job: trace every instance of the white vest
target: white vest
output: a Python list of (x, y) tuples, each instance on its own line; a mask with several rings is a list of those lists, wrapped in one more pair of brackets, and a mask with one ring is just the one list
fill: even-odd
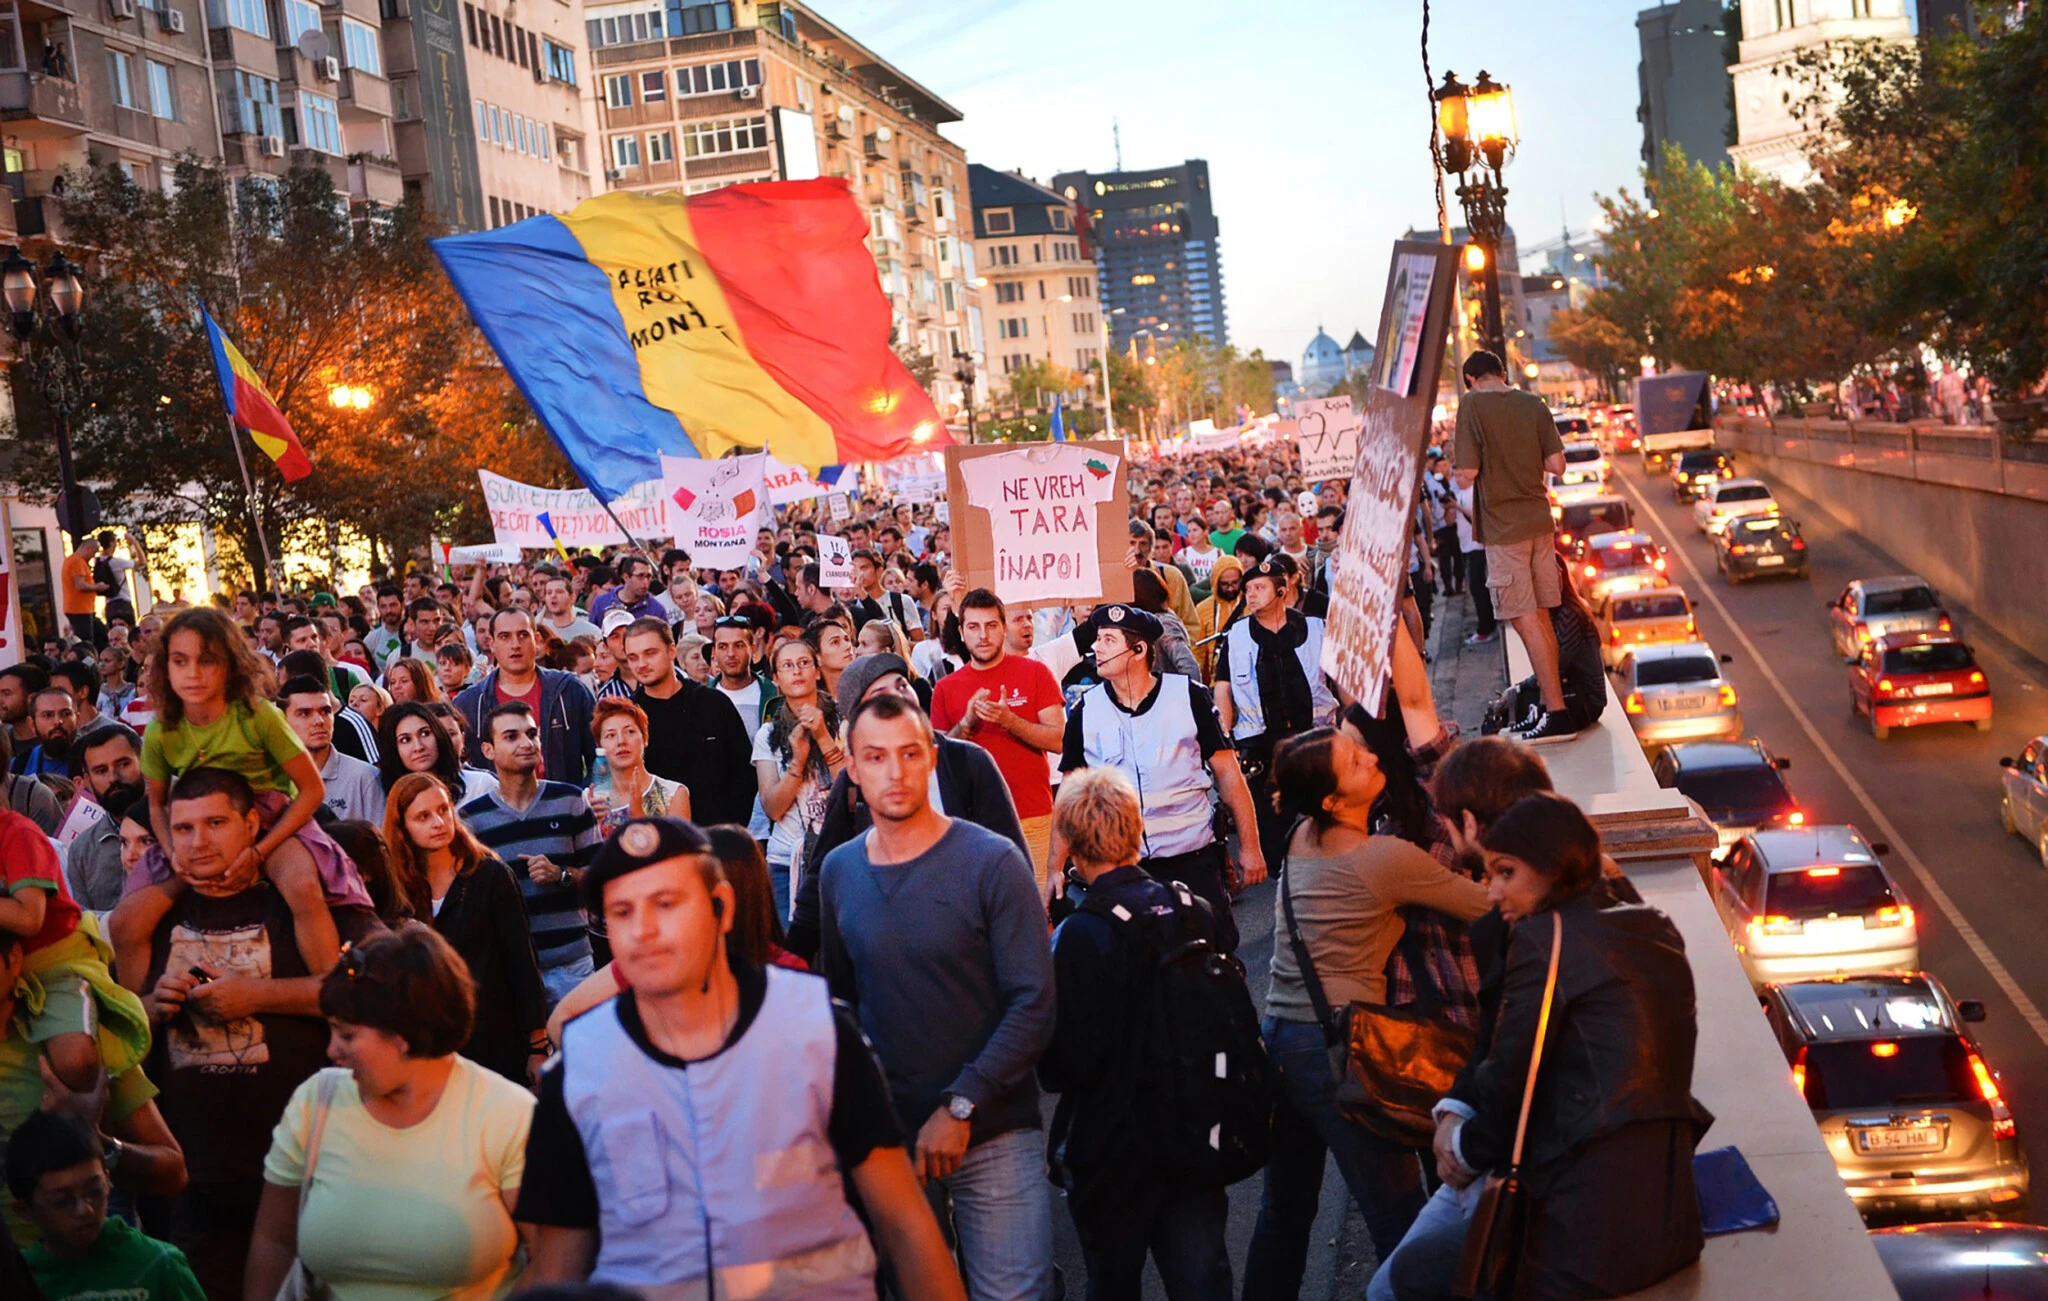
[(1144, 828), (1142, 852), (1146, 859), (1188, 853), (1214, 843), (1211, 796), (1215, 786), (1198, 743), (1187, 676), (1163, 673), (1152, 707), (1135, 717), (1117, 705), (1106, 682), (1095, 685), (1081, 699), (1084, 756), (1088, 767), (1115, 767), (1131, 779), (1140, 797)]
[[(1235, 715), (1232, 731), (1233, 739), (1241, 741), (1260, 736), (1266, 731), (1257, 675), (1259, 649), (1251, 634), (1250, 615), (1231, 626), (1226, 636), (1230, 674), (1229, 683)], [(1325, 625), (1321, 618), (1308, 616), (1306, 641), (1296, 650), (1309, 684), (1315, 726), (1329, 726), (1335, 722), (1338, 702), (1319, 666)]]
[(652, 1059), (626, 1034), (614, 1001), (571, 1022), (564, 1033), (564, 1099), (584, 1147), (599, 1204), (601, 1244), (591, 1280), (623, 1285), (654, 1301), (703, 1297), (708, 1244), (719, 1297), (742, 1301), (787, 1297), (873, 1301), (875, 1260), (867, 1233), (843, 1196), (841, 1174), (828, 1137), (837, 1043), (829, 992), (823, 979), (771, 966), (763, 1005), (741, 1039), (714, 1057), (678, 1068)]

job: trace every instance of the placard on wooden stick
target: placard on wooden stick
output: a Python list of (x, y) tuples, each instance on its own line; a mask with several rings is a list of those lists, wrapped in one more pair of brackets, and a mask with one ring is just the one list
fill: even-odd
[(1123, 563), (1129, 548), (1128, 521), (1132, 517), (1123, 440), (1093, 440), (1080, 442), (947, 446), (944, 451), (955, 565), (972, 588), (989, 587), (1008, 604), (1026, 607), (1132, 600), (1132, 572)]
[(1378, 714), (1391, 665), (1391, 649), (1401, 583), (1407, 570), (1415, 501), (1456, 288), (1455, 247), (1434, 242), (1397, 241), (1394, 245), (1371, 384), (1363, 406), (1357, 461), (1349, 489), (1343, 538), (1335, 555), (1321, 667), (1371, 713)]

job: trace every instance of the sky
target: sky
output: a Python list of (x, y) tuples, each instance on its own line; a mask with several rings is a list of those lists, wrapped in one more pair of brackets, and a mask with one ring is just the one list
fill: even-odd
[[(1393, 241), (1409, 228), (1435, 226), (1435, 202), (1427, 143), (1430, 111), (1420, 54), (1422, 1), (1342, 0), (1317, 5), (1197, 0), (816, 0), (821, 14), (960, 110), (965, 120), (941, 129), (976, 162), (1046, 181), (1062, 170), (1113, 168), (1112, 122), (1120, 128), (1124, 166), (1133, 170), (1207, 159), (1218, 218), (1231, 343), (1295, 363), (1320, 324), (1342, 344), (1355, 328), (1373, 339)], [(1541, 263), (1525, 251), (1589, 229), (1598, 212), (1593, 195), (1639, 186), (1636, 3), (1589, 0), (1435, 0), (1431, 7), (1430, 64), (1436, 81), (1448, 67), (1469, 84), (1483, 68), (1513, 87), (1522, 143), (1507, 171), (1508, 216), (1531, 272)], [(1447, 195), (1453, 225), (1462, 224), (1454, 195)]]

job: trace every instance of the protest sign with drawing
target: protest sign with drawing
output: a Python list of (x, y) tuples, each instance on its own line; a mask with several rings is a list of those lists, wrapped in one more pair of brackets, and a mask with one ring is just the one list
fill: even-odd
[[(1330, 601), (1320, 667), (1375, 716), (1379, 712), (1392, 661), (1391, 650), (1402, 580), (1407, 570), (1415, 501), (1434, 400), (1434, 384), (1422, 394), (1381, 385), (1370, 389), (1363, 411), (1342, 539), (1330, 562)], [(1408, 375), (1435, 376), (1441, 369), (1455, 281), (1453, 246), (1416, 241), (1395, 242), (1377, 356), (1386, 357), (1412, 343), (1412, 353), (1397, 368)]]
[[(652, 481), (637, 484), (611, 503), (611, 513), (591, 493), (583, 489), (557, 490), (527, 484), (481, 469), (477, 472), (499, 545), (554, 550), (557, 537), (565, 548), (623, 545), (630, 541), (618, 528), (623, 523), (635, 542), (672, 535), (662, 484)], [(556, 533), (551, 538), (538, 517), (546, 513)]]
[(1006, 602), (1025, 606), (1130, 600), (1131, 576), (1123, 561), (1129, 546), (1127, 522), (1131, 515), (1122, 439), (1096, 441), (945, 448), (949, 503), (959, 508), (952, 522), (956, 569), (966, 576), (969, 587), (988, 587)]
[(757, 453), (711, 460), (662, 456), (663, 488), (671, 507), (669, 515), (678, 547), (688, 552), (697, 567), (722, 569), (744, 569), (754, 548), (757, 530), (770, 518), (765, 483), (766, 453)]
[(853, 585), (854, 580), (850, 543), (845, 537), (829, 534), (818, 534), (820, 575), (819, 586), (826, 590)]
[(1293, 405), (1297, 445), (1301, 461), (1301, 478), (1311, 483), (1332, 478), (1349, 477), (1356, 467), (1358, 443), (1362, 420), (1347, 394), (1334, 397), (1296, 400)]

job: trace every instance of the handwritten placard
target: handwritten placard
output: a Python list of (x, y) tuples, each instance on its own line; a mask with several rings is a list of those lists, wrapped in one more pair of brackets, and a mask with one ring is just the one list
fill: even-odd
[(1353, 409), (1352, 399), (1346, 394), (1327, 398), (1297, 400), (1294, 405), (1297, 444), (1301, 460), (1301, 476), (1307, 482), (1350, 476), (1356, 467), (1362, 419)]
[(850, 541), (838, 535), (820, 534), (817, 539), (819, 549), (820, 587), (828, 589), (849, 586), (854, 582)]
[[(628, 541), (603, 505), (586, 489), (560, 490), (537, 487), (480, 469), (478, 474), (498, 544), (552, 551), (555, 544), (537, 518), (546, 512), (564, 548), (622, 545)], [(613, 511), (637, 541), (672, 535), (660, 481), (639, 483), (611, 503)]]
[(1121, 439), (1080, 442), (945, 448), (948, 493), (952, 507), (956, 567), (967, 576), (969, 587), (989, 587), (1007, 602), (1027, 606), (1130, 600), (1132, 579), (1124, 564), (1131, 512)]
[(678, 547), (688, 552), (698, 568), (744, 569), (755, 546), (756, 532), (769, 517), (765, 479), (766, 454), (759, 453), (713, 460), (662, 456), (663, 486), (671, 507), (669, 515)]

